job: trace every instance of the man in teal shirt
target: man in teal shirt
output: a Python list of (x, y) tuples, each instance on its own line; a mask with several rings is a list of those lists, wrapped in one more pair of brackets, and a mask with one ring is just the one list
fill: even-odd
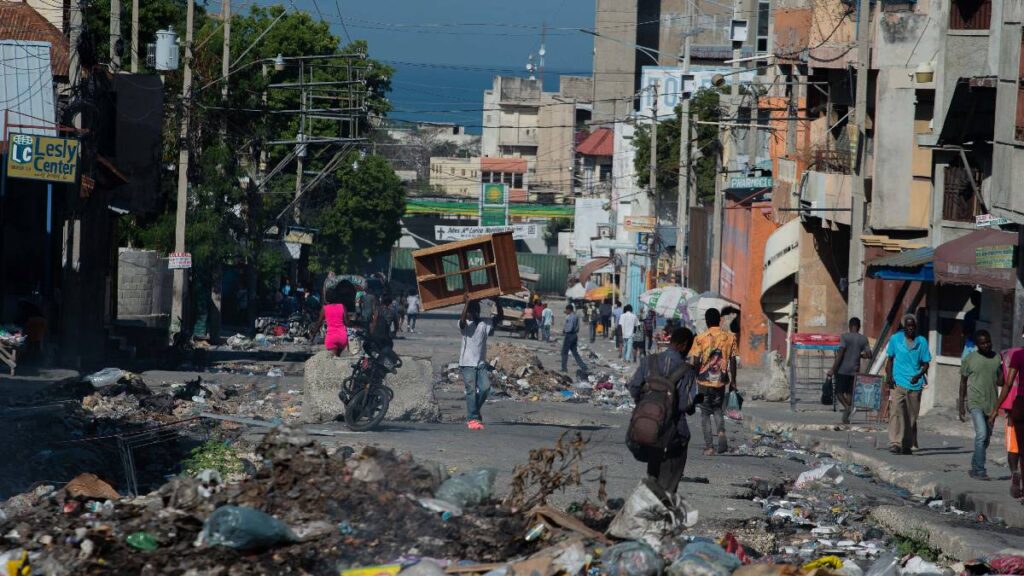
[(922, 390), (927, 384), (926, 376), (931, 358), (927, 340), (917, 333), (917, 320), (913, 314), (906, 314), (903, 320), (903, 330), (890, 338), (886, 350), (887, 359), (886, 372), (890, 386), (889, 438), (890, 452), (897, 454), (911, 454), (917, 439), (917, 420), (919, 413)]

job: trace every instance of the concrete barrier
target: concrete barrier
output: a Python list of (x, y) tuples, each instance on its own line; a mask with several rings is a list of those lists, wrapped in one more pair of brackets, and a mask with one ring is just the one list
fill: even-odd
[[(319, 423), (333, 420), (342, 416), (344, 412), (344, 406), (338, 397), (341, 382), (351, 374), (354, 356), (345, 354), (337, 358), (327, 351), (320, 351), (305, 363), (302, 413), (303, 421), (309, 423)], [(429, 359), (402, 356), (403, 365), (396, 373), (388, 376), (386, 383), (395, 392), (386, 417), (386, 421), (439, 422), (441, 417), (440, 409), (433, 392), (433, 367)]]

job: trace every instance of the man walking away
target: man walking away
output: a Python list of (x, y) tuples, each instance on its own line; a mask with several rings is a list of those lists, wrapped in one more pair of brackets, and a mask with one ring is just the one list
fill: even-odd
[(1000, 356), (993, 351), (991, 336), (986, 330), (978, 330), (973, 338), (976, 348), (962, 361), (960, 386), (958, 404), (959, 420), (964, 422), (969, 411), (975, 434), (972, 464), (969, 474), (972, 478), (987, 480), (986, 461), (986, 452), (990, 442), (993, 430), (989, 423), (989, 416), (997, 406), (998, 389), (1002, 384), (1002, 364)]
[(630, 363), (633, 359), (633, 341), (636, 334), (639, 323), (637, 316), (633, 313), (631, 305), (626, 305), (623, 313), (619, 319), (619, 328), (621, 332), (623, 341), (623, 360)]
[(542, 309), (541, 318), (543, 338), (544, 342), (550, 342), (551, 331), (553, 324), (553, 310), (545, 304), (542, 304)]
[(627, 387), (635, 402), (640, 405), (644, 396), (652, 388), (651, 384), (660, 379), (670, 379), (675, 374), (681, 376), (674, 383), (674, 409), (669, 417), (669, 424), (666, 428), (666, 436), (659, 442), (660, 446), (654, 447), (631, 445), (630, 449), (638, 460), (647, 462), (647, 475), (670, 495), (675, 493), (684, 473), (690, 436), (686, 415), (693, 414), (699, 398), (696, 393), (696, 373), (685, 360), (693, 342), (693, 333), (687, 328), (678, 328), (671, 335), (668, 349), (662, 353), (648, 357), (637, 370)]
[(407, 297), (408, 319), (408, 328), (409, 332), (415, 332), (416, 323), (421, 310), (421, 306), (418, 294), (411, 291)]
[(842, 424), (849, 424), (853, 409), (853, 385), (856, 374), (860, 372), (862, 359), (867, 359), (871, 356), (869, 343), (866, 337), (860, 333), (861, 323), (859, 318), (854, 317), (849, 320), (849, 332), (842, 334), (834, 362), (827, 374), (835, 377), (835, 392), (837, 398), (844, 408), (842, 418)]
[(720, 328), (721, 315), (718, 309), (707, 309), (705, 316), (707, 330), (696, 338), (691, 354), (691, 363), (696, 367), (697, 373), (698, 393), (703, 396), (703, 401), (700, 405), (702, 430), (705, 442), (704, 455), (715, 455), (714, 440), (716, 435), (718, 440), (717, 453), (724, 453), (728, 450), (723, 413), (727, 387), (729, 391), (736, 391), (736, 360), (737, 343), (734, 335)]
[(586, 372), (587, 368), (580, 356), (578, 350), (578, 335), (580, 324), (579, 319), (575, 313), (573, 306), (570, 304), (565, 307), (566, 317), (563, 332), (563, 340), (561, 352), (561, 372), (567, 372), (568, 355), (571, 352), (580, 370)]
[(893, 454), (911, 454), (917, 439), (917, 419), (919, 414), (922, 389), (927, 385), (926, 376), (931, 359), (927, 339), (917, 334), (917, 320), (913, 314), (906, 314), (903, 320), (903, 330), (890, 338), (886, 350), (887, 357), (886, 374), (891, 385), (890, 400), (889, 438), (890, 450)]
[(590, 343), (594, 343), (596, 339), (597, 327), (600, 321), (600, 316), (596, 304), (589, 302), (585, 305), (590, 327)]
[(621, 301), (615, 299), (615, 306), (612, 310), (612, 324), (615, 340), (615, 346), (617, 350), (621, 350), (622, 344), (622, 335), (621, 328), (619, 324), (619, 321), (623, 313), (623, 309)]
[(611, 331), (612, 307), (610, 298), (606, 298), (601, 304), (599, 309), (601, 322), (603, 328), (603, 332), (606, 339), (611, 338)]
[(652, 308), (648, 308), (647, 312), (643, 320), (644, 342), (644, 351), (645, 355), (650, 352), (653, 345), (657, 321), (655, 312)]
[(490, 387), (486, 354), (488, 336), (492, 329), (492, 325), (500, 325), (503, 318), (503, 310), (501, 304), (495, 299), (496, 315), (490, 320), (482, 320), (481, 315), (480, 302), (476, 300), (470, 301), (467, 293), (464, 297), (464, 307), (459, 322), (459, 327), (462, 334), (459, 364), (464, 379), (467, 409), (468, 428), (472, 430), (481, 430), (485, 428), (482, 422), (481, 409), (489, 395)]

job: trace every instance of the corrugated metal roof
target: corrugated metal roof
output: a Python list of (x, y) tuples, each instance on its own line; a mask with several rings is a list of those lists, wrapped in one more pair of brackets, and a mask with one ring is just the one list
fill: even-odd
[(599, 128), (587, 136), (582, 142), (577, 145), (576, 151), (580, 154), (590, 156), (613, 156), (614, 152), (614, 139), (612, 130), (607, 128)]
[[(5, 138), (6, 130), (4, 123), (5, 109), (10, 124), (42, 126), (53, 126), (55, 122), (55, 102), (53, 78), (51, 68), (50, 44), (45, 42), (29, 41), (0, 41), (0, 139)], [(54, 135), (55, 129), (38, 129), (14, 127), (12, 131), (31, 134)]]
[(934, 262), (934, 248), (930, 247), (924, 247), (885, 256), (867, 263), (868, 267), (905, 268), (917, 268)]
[(63, 36), (61, 32), (42, 15), (30, 5), (24, 2), (15, 2), (0, 0), (0, 40), (34, 41), (46, 43), (52, 47), (50, 56), (53, 74), (67, 78), (70, 58), (67, 39)]

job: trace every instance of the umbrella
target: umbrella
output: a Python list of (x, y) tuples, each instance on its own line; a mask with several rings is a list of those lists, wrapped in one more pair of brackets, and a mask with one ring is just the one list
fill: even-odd
[(690, 317), (697, 325), (698, 329), (703, 330), (707, 328), (704, 320), (706, 311), (712, 308), (718, 309), (720, 311), (727, 307), (742, 308), (739, 304), (727, 298), (716, 292), (708, 291), (692, 297), (686, 301), (686, 306)]
[(653, 310), (661, 317), (674, 320), (680, 320), (685, 324), (690, 324), (690, 317), (685, 303), (691, 298), (697, 295), (696, 291), (689, 288), (678, 286), (667, 286), (650, 290), (640, 295), (639, 299), (641, 303)]
[(573, 300), (577, 300), (585, 298), (586, 294), (586, 289), (581, 283), (577, 283), (569, 288), (565, 293), (566, 298)]
[(614, 284), (610, 284), (590, 289), (585, 292), (585, 300), (592, 301), (600, 301), (613, 296), (619, 294), (618, 288)]

